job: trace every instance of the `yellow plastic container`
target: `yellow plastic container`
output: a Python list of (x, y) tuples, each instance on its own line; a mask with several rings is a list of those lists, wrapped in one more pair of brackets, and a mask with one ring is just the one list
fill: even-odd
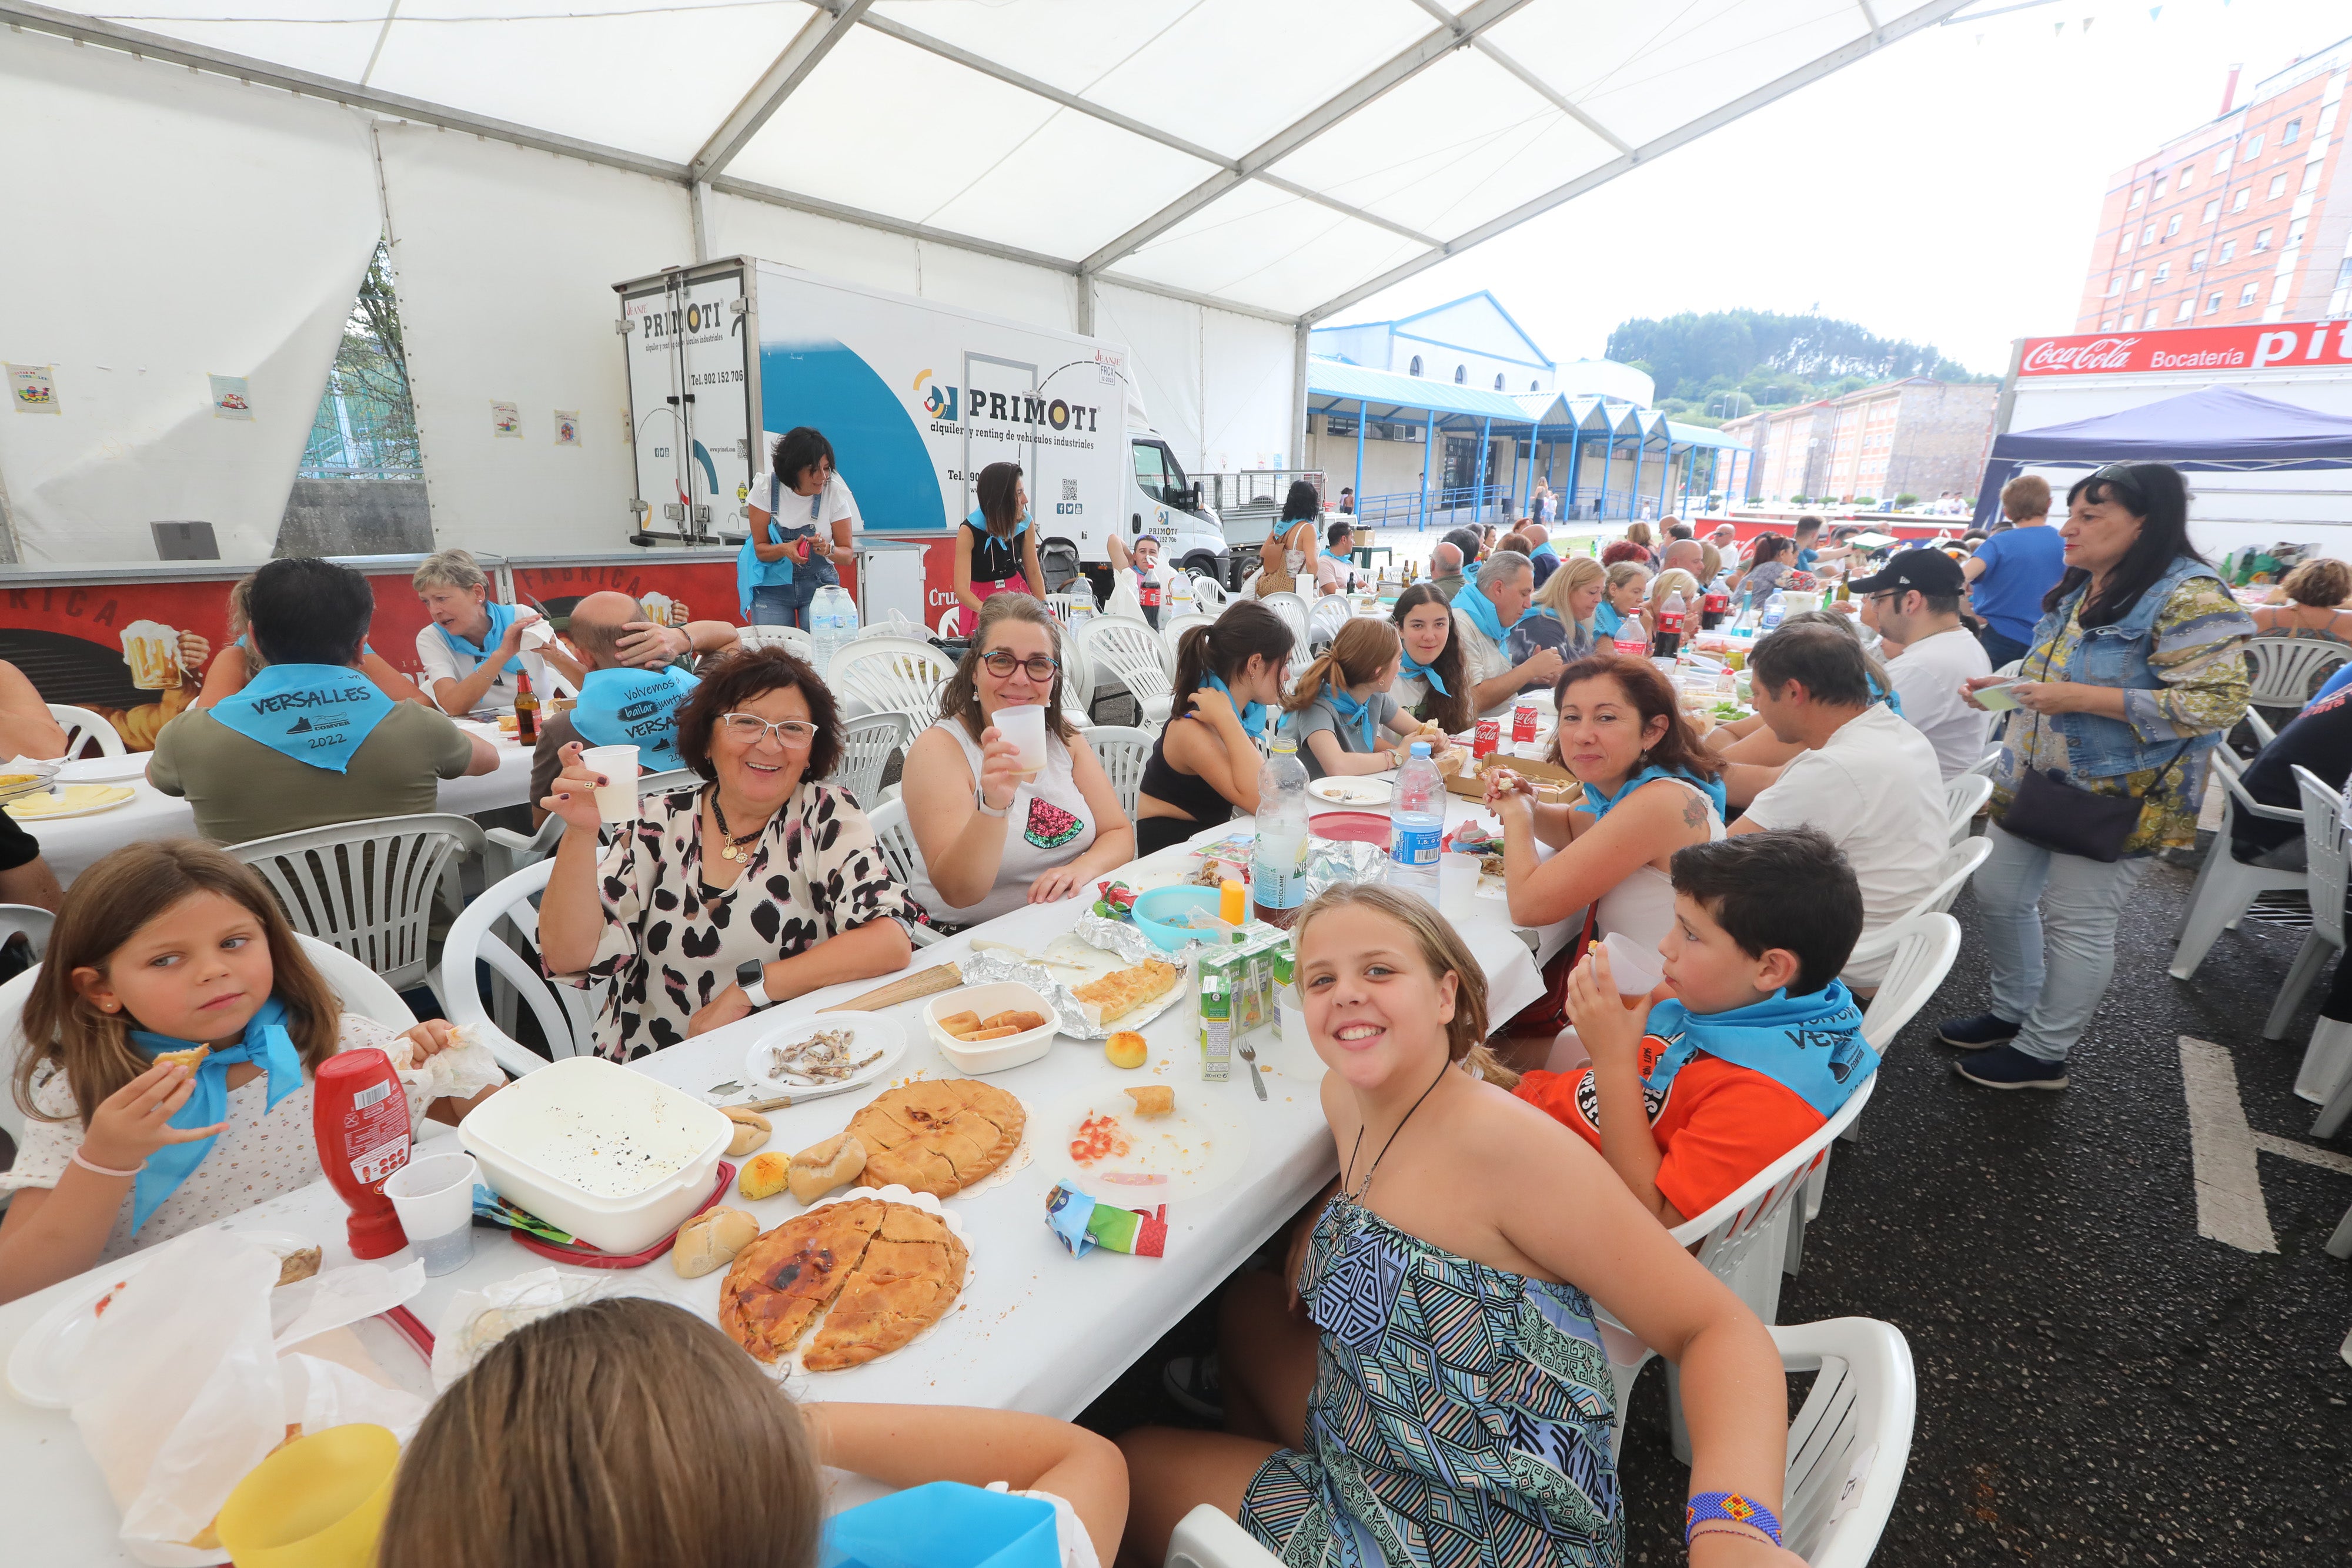
[(217, 1516), (217, 1532), (236, 1568), (370, 1568), (383, 1524), (399, 1458), (399, 1443), (391, 1431), (378, 1425), (351, 1423), (294, 1440), (268, 1458), (237, 1485)]

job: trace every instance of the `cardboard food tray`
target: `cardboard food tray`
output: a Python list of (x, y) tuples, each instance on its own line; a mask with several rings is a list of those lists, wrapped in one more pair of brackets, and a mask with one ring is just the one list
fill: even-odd
[[(1563, 767), (1549, 762), (1519, 758), (1506, 758), (1498, 754), (1484, 760), (1484, 765), (1505, 767), (1538, 784), (1538, 798), (1549, 803), (1564, 803), (1573, 798), (1579, 788), (1575, 776)], [(1475, 800), (1483, 800), (1486, 789), (1482, 774), (1447, 775), (1444, 780), (1450, 794)]]

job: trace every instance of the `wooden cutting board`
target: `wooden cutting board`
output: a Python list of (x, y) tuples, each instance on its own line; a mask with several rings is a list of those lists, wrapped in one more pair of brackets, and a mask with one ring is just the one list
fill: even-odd
[(906, 1002), (944, 993), (963, 985), (958, 966), (950, 961), (911, 972), (875, 990), (848, 1000), (830, 1005), (825, 1011), (857, 1010), (877, 1011)]

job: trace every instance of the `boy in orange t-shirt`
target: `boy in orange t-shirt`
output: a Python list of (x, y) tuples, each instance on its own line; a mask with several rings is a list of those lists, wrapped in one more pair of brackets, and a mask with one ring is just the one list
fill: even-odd
[(1605, 951), (1596, 944), (1571, 976), (1568, 1006), (1574, 1027), (1559, 1044), (1581, 1044), (1591, 1061), (1565, 1071), (1530, 1071), (1514, 1090), (1594, 1145), (1632, 1190), (1669, 1228), (1711, 1207), (1822, 1126), (1879, 1062), (1861, 1034), (1861, 1013), (1838, 977), (1864, 925), (1860, 888), (1842, 852), (1820, 831), (1801, 829), (1728, 838), (1680, 849), (1670, 862), (1677, 924), (1661, 944), (1665, 981), (1630, 1009), (1615, 990)]

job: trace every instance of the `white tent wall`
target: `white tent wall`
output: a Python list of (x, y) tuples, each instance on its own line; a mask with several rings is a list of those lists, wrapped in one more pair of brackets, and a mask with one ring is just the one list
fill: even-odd
[[(691, 230), (685, 186), (563, 156), (415, 125), (383, 122), (377, 131), (406, 350), (436, 542), (509, 554), (623, 549), (634, 523), (625, 505), (633, 493), (625, 363), (616, 335), (614, 283), (689, 259)], [(492, 421), (495, 402), (516, 404), (520, 436), (499, 436)], [(556, 411), (580, 413), (578, 445), (556, 445)]]
[[(226, 560), (268, 556), (353, 298), (378, 236), (379, 218), (363, 120), (351, 110), (46, 37), (0, 31), (0, 96), (19, 155), (0, 160), (0, 209), (16, 216), (0, 253), (0, 361), (55, 367), (56, 413), (0, 415), (0, 466), (21, 559), (36, 565), (154, 559), (152, 520), (208, 520)], [(215, 418), (207, 376), (246, 377), (252, 419)]]
[(1151, 425), (1167, 439), (1179, 462), (1190, 472), (1203, 471), (1202, 361), (1203, 311), (1197, 306), (1150, 293), (1097, 283), (1095, 335), (1127, 346), (1131, 354), (1131, 371)]
[(907, 236), (721, 192), (708, 192), (703, 201), (709, 256), (748, 256), (834, 277), (911, 295), (921, 292), (920, 242)]
[(1302, 465), (1291, 452), (1296, 329), (1283, 324), (1213, 309), (1202, 309), (1202, 468), (1209, 473)]

